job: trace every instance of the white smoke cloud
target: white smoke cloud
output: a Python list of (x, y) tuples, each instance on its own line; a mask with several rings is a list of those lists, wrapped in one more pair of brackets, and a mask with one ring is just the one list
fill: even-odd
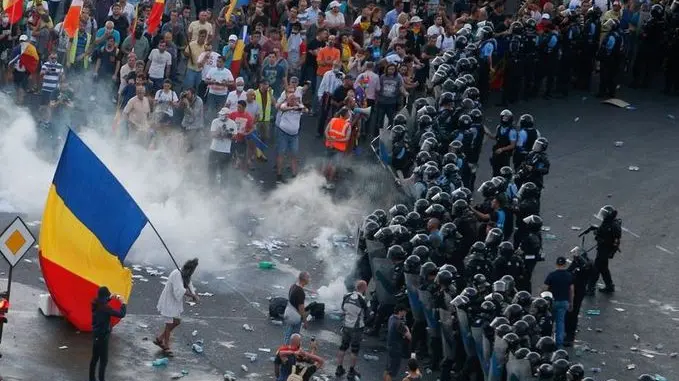
[[(217, 272), (227, 267), (244, 254), (235, 249), (258, 237), (275, 237), (284, 241), (317, 242), (316, 259), (324, 263), (326, 276), (337, 280), (330, 285), (333, 290), (327, 296), (336, 295), (342, 282), (339, 277), (346, 275), (354, 260), (352, 247), (333, 244), (333, 235), (355, 235), (356, 226), (377, 198), (381, 206), (394, 190), (378, 166), (354, 165), (351, 186), (344, 191), (349, 193), (338, 201), (321, 189), (324, 179), (312, 165), (294, 180), (268, 193), (261, 192), (256, 182), (249, 181), (236, 174), (227, 179), (228, 185), (216, 192), (206, 186), (206, 155), (201, 152), (185, 158), (175, 146), (163, 147), (151, 151), (119, 139), (111, 134), (110, 124), (103, 122), (111, 119), (109, 114), (97, 119), (98, 126), (84, 129), (80, 136), (122, 183), (154, 224), (180, 263), (194, 256), (201, 259), (200, 272)], [(0, 96), (0, 116), (5, 121), (0, 142), (0, 162), (4, 163), (0, 176), (0, 210), (27, 214), (29, 219), (40, 219), (47, 193), (56, 165), (56, 159), (44, 159), (48, 156), (37, 146), (39, 139), (34, 120), (27, 110), (16, 107), (6, 96)], [(128, 257), (129, 262), (171, 265), (167, 254), (156, 236), (147, 225)]]

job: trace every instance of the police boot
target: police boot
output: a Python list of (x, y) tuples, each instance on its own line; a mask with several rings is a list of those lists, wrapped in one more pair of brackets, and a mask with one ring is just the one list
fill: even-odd
[(607, 293), (610, 294), (615, 292), (615, 287), (612, 283), (610, 286), (606, 286), (599, 288), (599, 291), (603, 293)]

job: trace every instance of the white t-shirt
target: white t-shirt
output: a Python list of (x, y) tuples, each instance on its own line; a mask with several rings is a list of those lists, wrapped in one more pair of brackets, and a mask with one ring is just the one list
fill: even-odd
[[(278, 125), (281, 130), (289, 135), (298, 135), (300, 127), (301, 118), (302, 112), (295, 110), (291, 110), (287, 111), (281, 111), (279, 118), (279, 123)], [(287, 105), (287, 102), (282, 105), (284, 106)]]
[(203, 59), (208, 56), (203, 65), (201, 78), (204, 80), (207, 78), (207, 75), (211, 69), (216, 67), (216, 62), (219, 56), (219, 54), (215, 52), (209, 51), (211, 52), (204, 52), (200, 54), (198, 58), (198, 62), (202, 62)]
[(327, 11), (325, 14), (326, 19), (325, 20), (326, 26), (330, 28), (335, 28), (344, 27), (345, 25), (345, 21), (344, 14), (340, 12), (339, 11), (336, 15), (331, 11)]
[(176, 93), (171, 90), (167, 92), (161, 89), (156, 92), (155, 97), (155, 111), (164, 113), (170, 116), (173, 116), (173, 103), (178, 102), (178, 97)]
[(118, 91), (119, 94), (121, 94), (127, 84), (127, 82), (126, 78), (129, 73), (133, 71), (134, 71), (134, 66), (130, 68), (129, 64), (124, 64), (126, 65), (121, 66), (119, 73), (120, 83)]
[(227, 83), (234, 81), (233, 75), (229, 69), (223, 68), (213, 67), (208, 71), (206, 76), (204, 75), (203, 79), (206, 81), (215, 81), (219, 84), (209, 84), (209, 93), (215, 95), (227, 95), (229, 91), (228, 90)]
[(436, 46), (442, 51), (446, 51), (454, 48), (455, 44), (455, 37), (453, 36), (440, 35), (437, 39), (436, 42)]
[(167, 51), (161, 52), (157, 49), (153, 49), (149, 56), (149, 60), (150, 64), (148, 73), (150, 78), (161, 79), (165, 77), (165, 72), (166, 66), (171, 66), (172, 62), (172, 58), (171, 54)]
[[(229, 132), (235, 135), (238, 131), (238, 126), (233, 120), (229, 119), (224, 120), (217, 118), (212, 121), (210, 131), (213, 132)], [(231, 153), (231, 139), (225, 138), (220, 139), (218, 138), (212, 138), (210, 148), (210, 150), (218, 152), (227, 153)]]
[(390, 64), (398, 64), (402, 62), (403, 62), (403, 60), (398, 54), (394, 53), (385, 57), (385, 60)]
[(236, 90), (229, 92), (226, 102), (226, 107), (228, 107), (231, 112), (237, 111), (238, 101), (241, 101), (239, 100), (247, 101), (247, 96), (246, 91), (242, 91), (240, 96)]
[(443, 35), (444, 33), (444, 27), (442, 26), (431, 25), (427, 30), (427, 34), (428, 36), (439, 35)]

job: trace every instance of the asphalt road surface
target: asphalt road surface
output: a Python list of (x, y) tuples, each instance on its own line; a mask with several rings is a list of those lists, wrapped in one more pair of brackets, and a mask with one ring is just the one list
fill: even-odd
[[(642, 373), (658, 374), (669, 380), (679, 379), (679, 360), (672, 354), (679, 351), (675, 333), (679, 324), (679, 301), (675, 291), (679, 286), (679, 233), (674, 227), (679, 210), (675, 201), (679, 163), (676, 151), (679, 127), (673, 115), (679, 115), (677, 98), (666, 98), (656, 93), (627, 91), (619, 97), (635, 105), (635, 111), (602, 104), (590, 95), (572, 93), (569, 99), (521, 103), (511, 107), (516, 117), (525, 112), (533, 112), (539, 129), (550, 141), (549, 154), (552, 165), (543, 196), (543, 217), (550, 230), (544, 233), (547, 261), (539, 264), (533, 278), (538, 285), (553, 266), (554, 259), (580, 244), (577, 230), (597, 221), (592, 217), (602, 205), (610, 203), (617, 207), (625, 229), (619, 254), (610, 262), (617, 293), (586, 298), (575, 348), (571, 349), (571, 360), (581, 362), (596, 380), (632, 380)], [(326, 211), (304, 215), (310, 224), (297, 234), (282, 236), (256, 216), (264, 214), (255, 203), (244, 213), (227, 219), (238, 228), (228, 243), (220, 242), (221, 260), (199, 267), (194, 283), (200, 292), (212, 293), (195, 306), (186, 305), (183, 323), (175, 332), (175, 356), (166, 367), (153, 367), (150, 362), (160, 355), (150, 342), (163, 324), (155, 309), (163, 278), (147, 274), (148, 265), (168, 275), (171, 262), (143, 263), (133, 247), (128, 263), (142, 265), (136, 279), (127, 317), (115, 328), (111, 344), (108, 380), (168, 380), (175, 373), (187, 370), (184, 380), (220, 380), (225, 371), (232, 371), (240, 379), (264, 380), (273, 379), (272, 354), (282, 341), (283, 331), (267, 319), (268, 297), (284, 295), (300, 269), (312, 272), (312, 290), (335, 283), (308, 297), (328, 303), (326, 320), (310, 322), (309, 331), (302, 331), (306, 345), (313, 334), (320, 344), (320, 353), (328, 362), (319, 373), (334, 374), (339, 322), (330, 310), (341, 294), (341, 281), (336, 278), (351, 268), (353, 247), (332, 234), (352, 234), (356, 222), (373, 207), (387, 207), (397, 196), (383, 170), (364, 151), (336, 196), (323, 193), (317, 175), (301, 176), (290, 184), (277, 186), (271, 181), (273, 170), (271, 161), (252, 173), (253, 183), (267, 190), (262, 197), (273, 197), (278, 204), (289, 202), (292, 209), (315, 206), (294, 204), (301, 190), (308, 198), (332, 200), (342, 204), (344, 222), (328, 217)], [(86, 380), (91, 344), (89, 334), (79, 333), (60, 318), (44, 318), (37, 310), (37, 295), (45, 292), (34, 248), (14, 270), (11, 307), (1, 347), (0, 374), (5, 380)], [(380, 380), (386, 359), (383, 340), (368, 339), (363, 342), (363, 352), (378, 355), (379, 361), (360, 360), (359, 367), (364, 380)], [(301, 145), (307, 165), (322, 155), (321, 141), (315, 139), (313, 126), (304, 134)], [(286, 244), (264, 249), (252, 244), (252, 240), (270, 241), (272, 235)], [(257, 269), (258, 260), (273, 260), (279, 265), (274, 270)], [(20, 210), (0, 214), (0, 226), (8, 225)], [(193, 353), (190, 346), (195, 340), (204, 339), (204, 354)], [(489, 127), (497, 123), (499, 110), (486, 110)], [(346, 194), (367, 196), (355, 205), (348, 204)], [(488, 161), (482, 163), (480, 180), (488, 175)], [(41, 215), (22, 215), (27, 222), (39, 221)], [(257, 353), (257, 359), (252, 363), (243, 352)], [(0, 278), (7, 278), (7, 266), (0, 266)], [(587, 310), (600, 310), (600, 315), (586, 315)], [(179, 252), (178, 256), (184, 260), (193, 254)], [(171, 237), (170, 247), (182, 237)], [(32, 228), (37, 237), (39, 226), (36, 222)], [(217, 233), (204, 240), (221, 239)], [(242, 329), (248, 323), (254, 331)], [(625, 142), (616, 148), (615, 141)]]

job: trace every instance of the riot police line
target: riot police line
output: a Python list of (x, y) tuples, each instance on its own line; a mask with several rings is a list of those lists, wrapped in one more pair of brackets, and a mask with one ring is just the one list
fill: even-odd
[[(534, 118), (528, 114), (520, 116), (516, 125), (511, 110), (503, 110), (494, 132), (485, 126), (481, 103), (482, 91), (475, 85), (485, 69), (478, 52), (487, 44), (494, 44), (489, 26), (479, 23), (477, 31), (465, 28), (458, 32), (455, 48), (432, 60), (429, 83), (437, 97), (415, 99), (412, 109), (395, 116), (392, 126), (386, 126), (371, 144), (380, 161), (392, 172), (398, 184), (413, 205), (398, 204), (385, 211), (379, 208), (366, 217), (359, 230), (355, 271), (347, 281), (348, 285), (359, 279), (375, 283), (375, 290), (370, 302), (369, 334), (377, 335), (397, 303), (410, 305), (409, 322), (412, 328), (411, 350), (428, 361), (430, 369), (441, 372), (439, 380), (534, 380), (587, 380), (583, 366), (570, 361), (568, 353), (557, 347), (553, 335), (552, 296), (549, 291), (533, 296), (532, 274), (537, 263), (545, 259), (542, 248), (540, 198), (550, 165), (547, 155), (548, 142), (535, 128)], [(573, 309), (566, 318), (566, 344), (574, 342), (580, 306), (585, 295), (593, 292), (600, 274), (604, 280), (603, 292), (615, 291), (607, 262), (619, 250), (621, 223), (613, 206), (605, 205), (598, 213), (602, 223), (583, 232), (583, 246), (573, 250), (569, 271), (574, 275), (576, 292)], [(481, 199), (476, 202), (472, 196), (485, 136), (495, 141), (489, 160), (493, 177), (481, 183), (478, 189)], [(591, 261), (584, 247), (584, 235), (595, 231), (596, 260)]]

